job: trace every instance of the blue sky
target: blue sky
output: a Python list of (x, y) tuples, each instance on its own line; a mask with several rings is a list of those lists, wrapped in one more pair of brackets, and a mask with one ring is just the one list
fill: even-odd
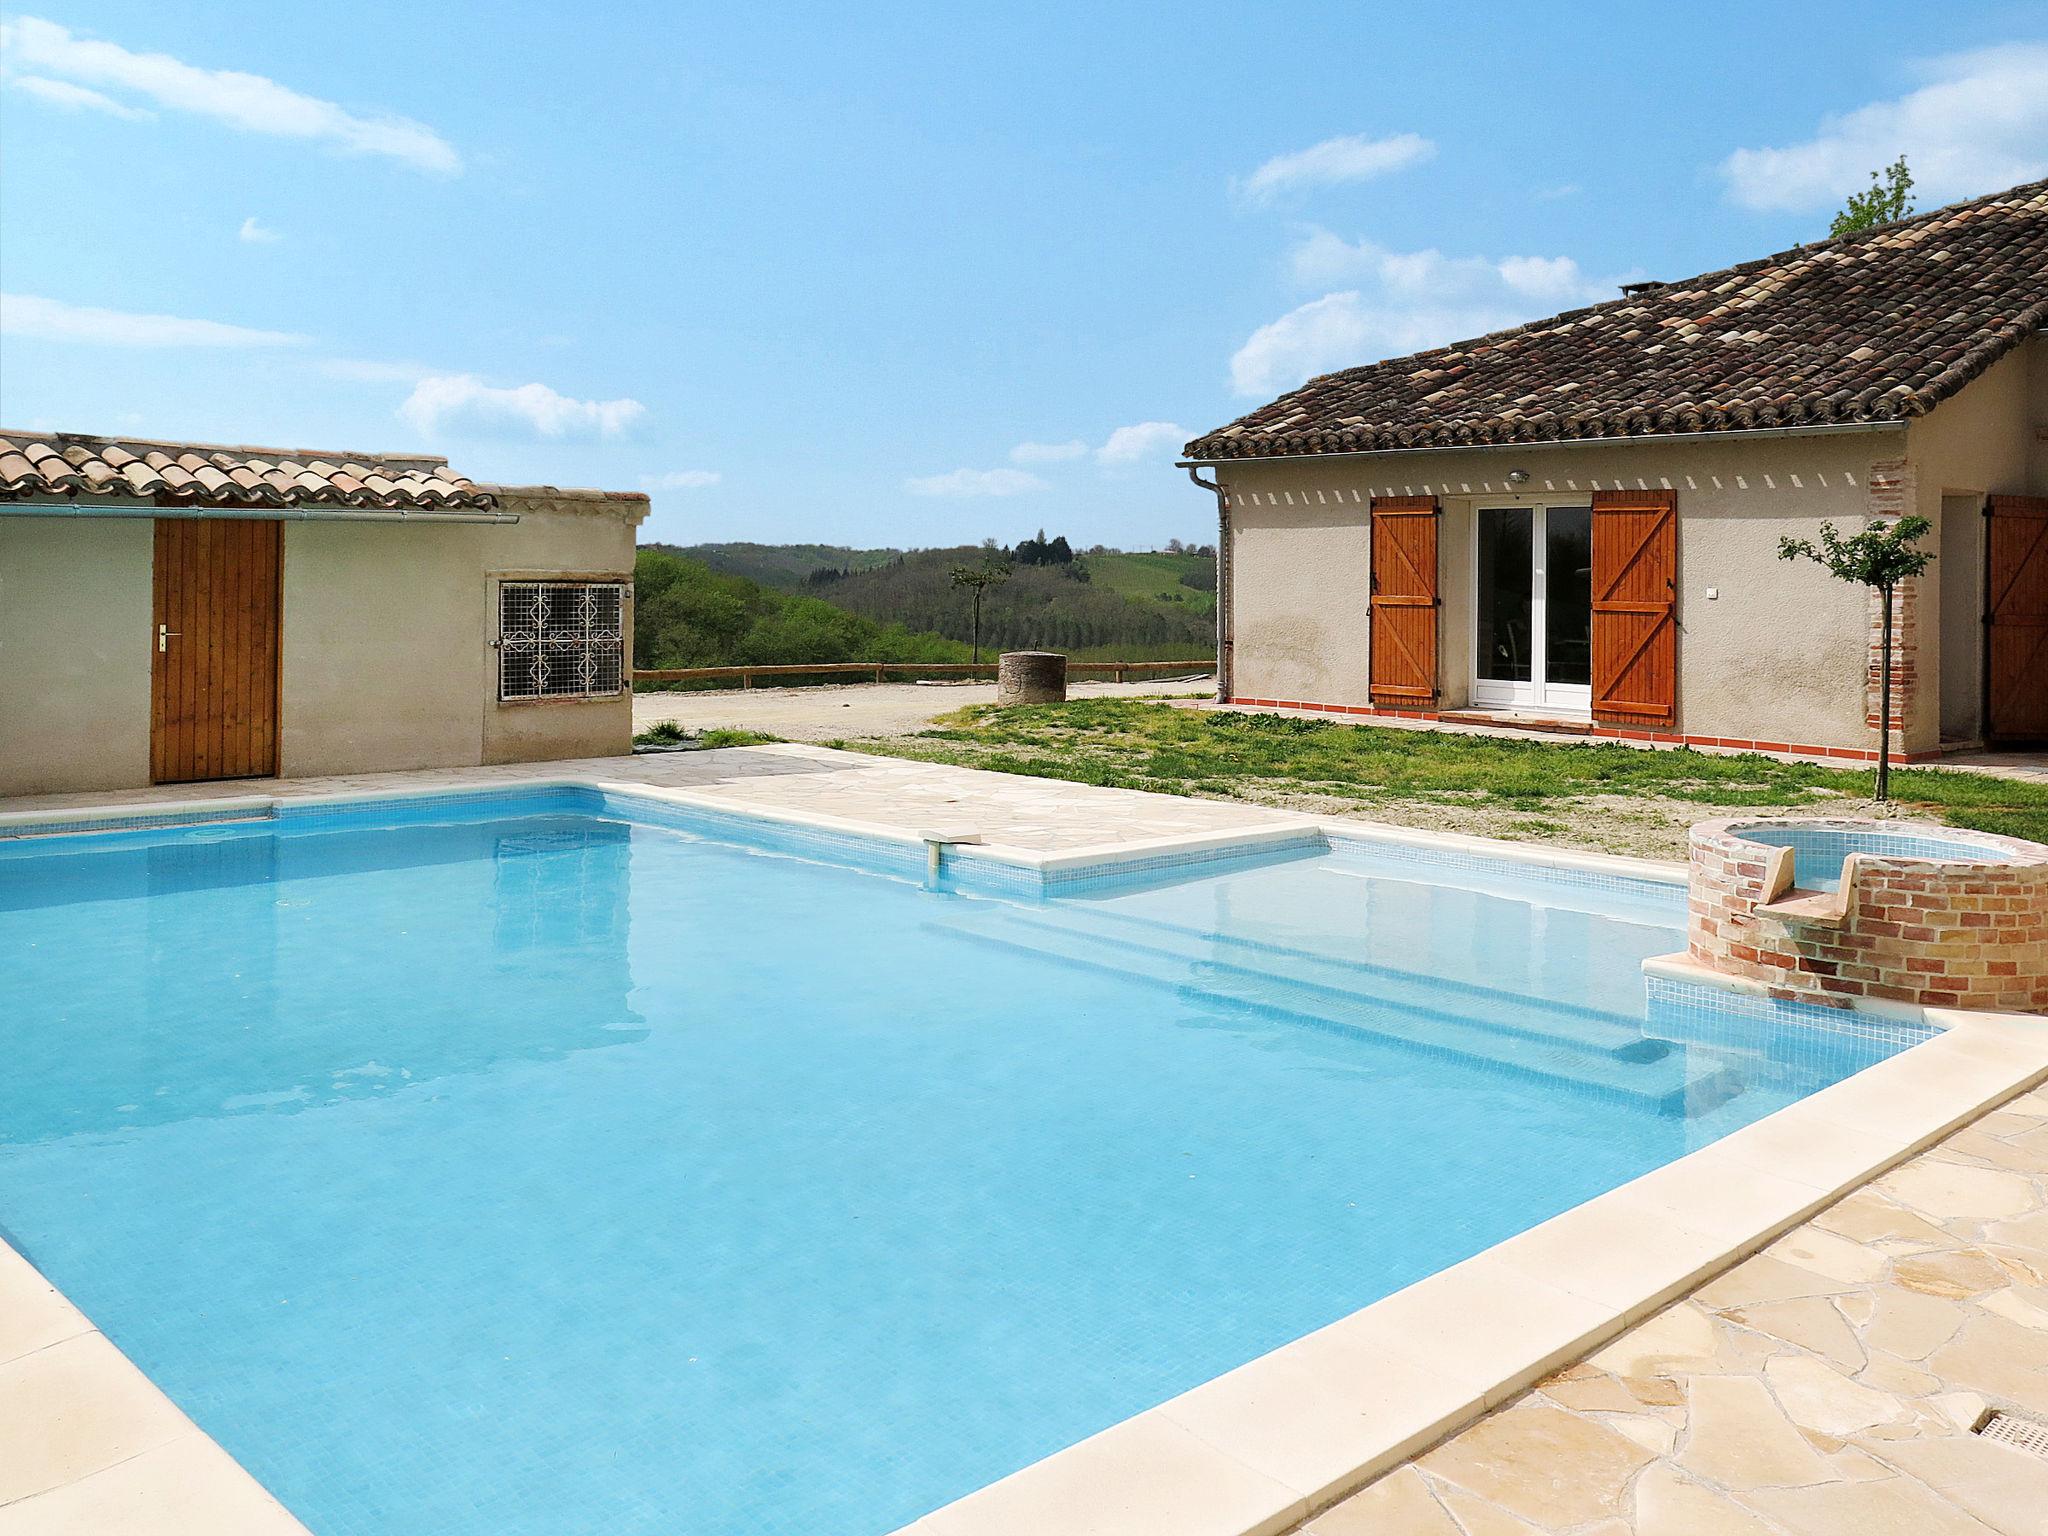
[(13, 426), (321, 447), (434, 450), (476, 478), (651, 489), (656, 511), (642, 538), (934, 544), (1051, 530), (1136, 547), (1209, 533), (1210, 504), (1171, 465), (1177, 443), (1320, 371), (1458, 338), (1610, 295), (1617, 279), (1687, 275), (1821, 236), (1840, 198), (1897, 151), (1913, 157), (1925, 207), (2048, 174), (2048, 20), (2039, 4), (1403, 5), (804, 6), (64, 3), (9, 9), (0, 67), (0, 417)]

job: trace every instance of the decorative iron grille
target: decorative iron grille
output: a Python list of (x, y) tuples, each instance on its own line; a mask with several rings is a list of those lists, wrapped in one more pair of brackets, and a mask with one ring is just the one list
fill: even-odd
[(499, 652), (501, 700), (613, 696), (624, 690), (623, 582), (505, 582), (500, 585)]

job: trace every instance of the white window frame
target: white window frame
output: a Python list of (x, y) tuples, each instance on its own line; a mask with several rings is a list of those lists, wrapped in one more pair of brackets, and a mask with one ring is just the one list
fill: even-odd
[[(547, 576), (499, 577), (494, 586), (495, 697), (500, 704), (515, 705), (612, 698), (629, 691), (631, 680), (628, 669), (631, 590), (629, 582), (616, 577)], [(541, 665), (545, 657), (573, 662), (572, 686), (550, 686), (550, 671)], [(507, 626), (509, 606), (523, 597), (532, 602), (540, 622)], [(600, 592), (616, 593), (616, 627), (606, 623), (611, 601), (594, 596)], [(571, 594), (581, 599), (574, 614), (561, 613), (555, 606)], [(523, 662), (532, 688), (512, 689)]]
[[(1561, 718), (1592, 719), (1592, 685), (1547, 682), (1547, 515), (1550, 509), (1589, 511), (1591, 498), (1582, 496), (1543, 499), (1497, 498), (1473, 501), (1470, 540), (1472, 612), (1467, 636), (1470, 652), (1470, 699), (1477, 706), (1537, 711)], [(1486, 678), (1481, 675), (1481, 521), (1487, 512), (1512, 510), (1531, 512), (1531, 676), (1527, 682)]]

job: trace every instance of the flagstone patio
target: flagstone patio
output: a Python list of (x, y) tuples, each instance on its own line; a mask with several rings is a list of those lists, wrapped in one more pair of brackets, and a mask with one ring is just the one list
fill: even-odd
[(2048, 1087), (2038, 1087), (1867, 1186), (1593, 1355), (1299, 1527), (1298, 1536), (2034, 1536), (2048, 1532), (2048, 1460), (1971, 1433), (1989, 1411), (2004, 1410), (2048, 1424)]

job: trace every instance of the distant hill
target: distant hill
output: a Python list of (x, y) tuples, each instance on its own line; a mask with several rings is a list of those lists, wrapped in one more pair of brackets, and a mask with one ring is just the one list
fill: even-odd
[(901, 624), (867, 618), (813, 597), (780, 592), (744, 577), (717, 572), (701, 561), (681, 557), (662, 548), (650, 547), (638, 551), (634, 591), (634, 662), (641, 669), (859, 661), (948, 662), (968, 660), (968, 647), (934, 634), (911, 634)]
[(973, 546), (911, 551), (812, 544), (771, 545), (745, 542), (643, 546), (636, 586), (635, 661), (645, 668), (867, 660), (936, 662), (967, 659), (972, 631), (972, 598), (950, 580), (954, 568), (994, 558), (1010, 562), (1011, 575), (983, 599), (983, 657), (1004, 649), (1062, 649), (1078, 659), (1193, 660), (1214, 653), (1215, 563), (1212, 553), (1094, 550), (1075, 555), (1065, 539), (1047, 540), (1042, 532), (1005, 550)]
[[(1209, 656), (1214, 648), (1214, 558), (1183, 555), (1131, 555), (1109, 552), (1078, 556), (1063, 564), (1013, 565), (1009, 579), (989, 590), (982, 606), (983, 654), (1002, 649), (1053, 648), (1087, 659), (1193, 659)], [(972, 636), (972, 604), (968, 594), (951, 584), (955, 567), (981, 564), (991, 553), (975, 546), (905, 552), (859, 569), (824, 569), (811, 574), (801, 590), (850, 612), (963, 642)]]
[(654, 545), (646, 546), (702, 563), (714, 571), (743, 578), (780, 591), (795, 592), (811, 574), (824, 569), (860, 570), (884, 563), (902, 552), (894, 549), (868, 549), (812, 544), (771, 545), (745, 542), (728, 542), (684, 546)]

